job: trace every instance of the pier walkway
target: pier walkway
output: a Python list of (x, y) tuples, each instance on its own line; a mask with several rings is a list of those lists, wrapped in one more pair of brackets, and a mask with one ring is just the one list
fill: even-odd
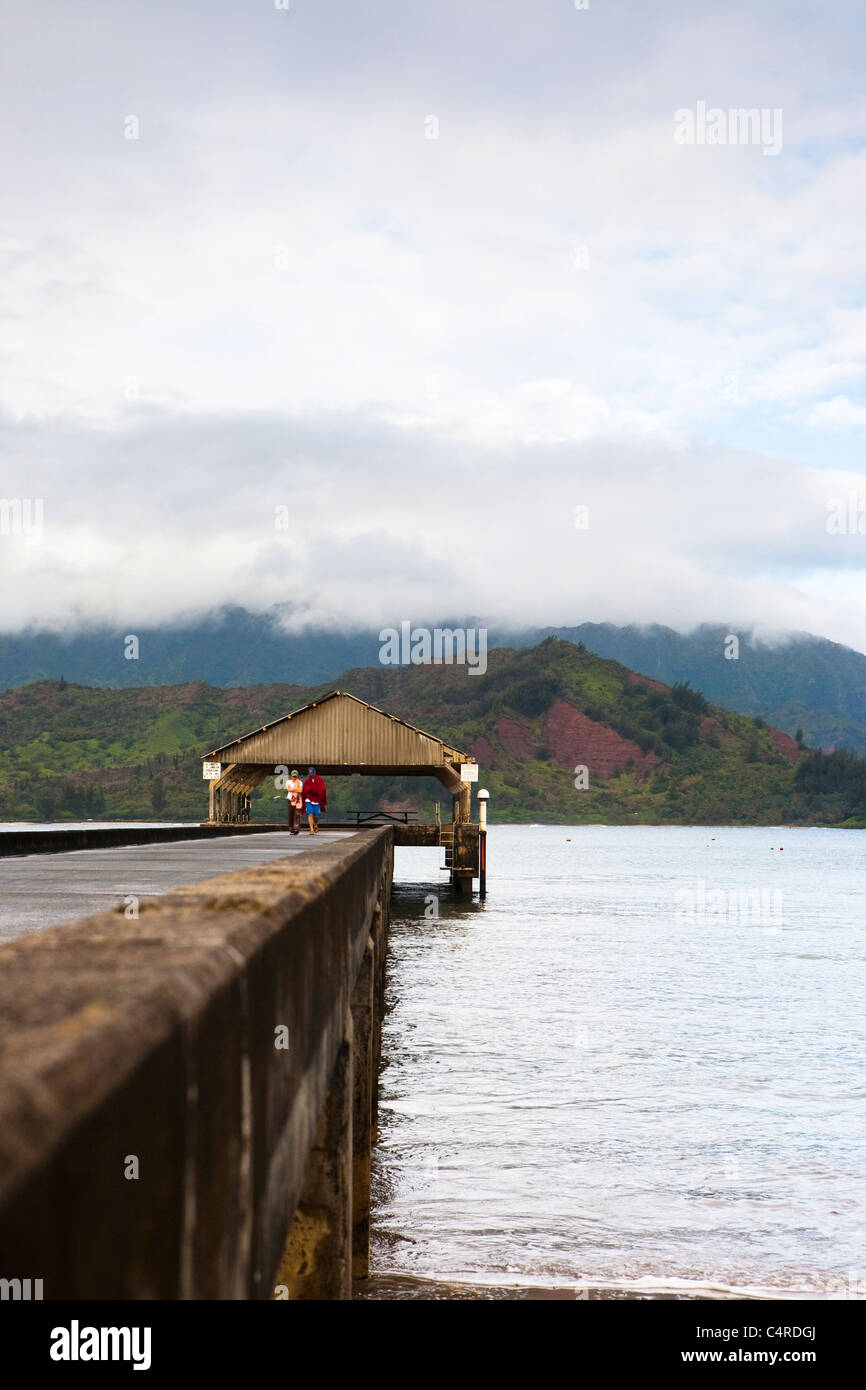
[(0, 944), (34, 931), (119, 907), (131, 915), (143, 899), (232, 870), (266, 864), (287, 855), (319, 850), (344, 838), (347, 833), (323, 828), (315, 838), (304, 832), (294, 837), (283, 831), (256, 834), (242, 833), (217, 839), (197, 839), (86, 849), (18, 857), (0, 857)]

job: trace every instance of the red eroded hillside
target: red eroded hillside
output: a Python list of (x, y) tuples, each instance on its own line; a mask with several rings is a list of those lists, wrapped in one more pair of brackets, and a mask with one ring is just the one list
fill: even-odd
[(531, 731), (525, 722), (512, 718), (502, 717), (495, 723), (495, 731), (502, 744), (509, 752), (522, 759), (528, 759), (534, 757), (534, 744)]
[(628, 677), (629, 683), (633, 685), (638, 684), (660, 692), (668, 693), (672, 687), (664, 683), (655, 679), (633, 671), (628, 671)]
[(588, 768), (590, 775), (603, 780), (624, 770), (631, 761), (638, 772), (647, 772), (659, 761), (653, 752), (645, 753), (636, 742), (625, 738), (606, 726), (591, 719), (571, 704), (557, 699), (551, 707), (544, 724), (544, 733), (550, 760), (556, 766), (570, 769), (582, 764)]
[(777, 728), (770, 727), (769, 732), (775, 744), (787, 759), (792, 763), (796, 763), (802, 755), (803, 751), (794, 739)]
[(480, 735), (474, 741), (469, 751), (480, 765), (487, 768), (492, 768), (495, 764), (495, 755), (492, 746), (486, 737)]

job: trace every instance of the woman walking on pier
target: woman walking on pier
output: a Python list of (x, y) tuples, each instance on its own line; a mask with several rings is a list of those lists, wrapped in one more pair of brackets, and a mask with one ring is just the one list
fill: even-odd
[(305, 808), (308, 819), (309, 831), (311, 835), (318, 832), (318, 818), (327, 805), (327, 791), (323, 780), (316, 772), (315, 767), (310, 766), (308, 775), (303, 784), (303, 794), (305, 801)]
[(293, 769), (287, 784), (287, 799), (288, 827), (291, 834), (295, 835), (299, 834), (300, 823), (303, 806), (303, 784), (297, 769)]

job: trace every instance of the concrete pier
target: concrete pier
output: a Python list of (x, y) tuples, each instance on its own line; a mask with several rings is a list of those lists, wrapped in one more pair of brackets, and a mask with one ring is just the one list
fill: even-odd
[[(0, 943), (46, 927), (63, 924), (98, 912), (120, 908), (131, 915), (140, 910), (138, 904), (146, 898), (236, 869), (257, 867), (289, 855), (320, 851), (326, 846), (343, 841), (350, 832), (323, 830), (314, 838), (305, 833), (294, 838), (281, 829), (262, 833), (222, 833), (217, 837), (174, 840), (170, 842), (96, 845), (92, 848), (54, 852), (40, 850), (31, 855), (0, 856)], [(65, 840), (66, 832), (62, 831), (54, 832)]]
[(352, 1271), (364, 1272), (369, 1238), (369, 1148), (374, 1139), (384, 966), (393, 862), (393, 829), (386, 827), (301, 846), (280, 835), (282, 855), (142, 901), (138, 920), (127, 920), (122, 908), (33, 933), (0, 948), (0, 1247), (4, 1278), (40, 1276), (46, 1298), (260, 1299), (350, 1296)]

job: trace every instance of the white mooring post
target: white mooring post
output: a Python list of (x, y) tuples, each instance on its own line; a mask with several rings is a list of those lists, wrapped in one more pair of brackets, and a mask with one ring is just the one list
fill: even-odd
[(479, 896), (482, 900), (486, 898), (486, 845), (487, 823), (487, 802), (490, 798), (487, 789), (480, 789), (477, 794), (479, 808)]

